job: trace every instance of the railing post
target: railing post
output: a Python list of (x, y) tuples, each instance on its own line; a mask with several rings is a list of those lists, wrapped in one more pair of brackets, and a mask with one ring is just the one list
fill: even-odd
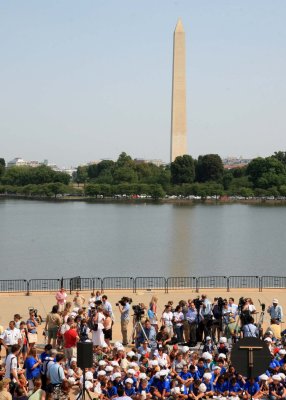
[(136, 278), (134, 278), (133, 281), (133, 293), (136, 293)]
[(198, 277), (194, 279), (196, 279), (196, 291), (198, 294), (199, 290), (199, 278)]
[(70, 278), (70, 294), (72, 294), (72, 278)]
[(259, 277), (259, 292), (262, 292), (263, 286), (263, 279), (262, 278), (264, 277)]
[(169, 293), (169, 278), (166, 279), (166, 284), (165, 293)]
[(29, 280), (25, 282), (27, 282), (27, 290), (26, 295), (29, 296), (30, 294), (30, 290), (29, 289), (30, 285), (30, 281)]
[(60, 287), (62, 290), (63, 286), (64, 278), (62, 277), (60, 281)]
[(229, 277), (226, 277), (227, 281), (227, 292), (230, 292), (229, 281)]

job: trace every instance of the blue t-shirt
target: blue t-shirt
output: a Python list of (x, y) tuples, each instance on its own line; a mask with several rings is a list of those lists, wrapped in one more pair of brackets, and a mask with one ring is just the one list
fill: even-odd
[(226, 382), (222, 382), (224, 383), (218, 383), (214, 385), (215, 391), (220, 393), (220, 394), (224, 393), (227, 389), (228, 391), (228, 383)]
[(109, 399), (110, 398), (113, 396), (117, 395), (117, 388), (115, 386), (111, 386), (113, 387), (107, 389)]
[(198, 370), (197, 368), (197, 371), (199, 378), (202, 378), (205, 370), (205, 367), (204, 366), (202, 367), (197, 366)]
[(27, 379), (29, 380), (39, 376), (40, 374), (40, 367), (39, 364), (36, 368), (32, 369), (32, 368), (37, 362), (37, 360), (36, 359), (32, 357), (28, 357), (25, 361), (26, 375)]
[(182, 370), (179, 374), (180, 377), (184, 380), (186, 380), (192, 378), (192, 374), (190, 372), (184, 373)]
[(125, 394), (130, 397), (135, 394), (135, 389), (136, 388), (132, 387), (129, 389), (125, 388)]
[(162, 395), (164, 388), (168, 393), (170, 390), (170, 382), (167, 378), (167, 380), (162, 380), (156, 379), (156, 381), (154, 381), (153, 386), (155, 386)]
[(237, 383), (236, 383), (233, 385), (230, 384), (228, 389), (230, 393), (231, 392), (235, 392), (236, 393), (241, 391), (241, 388), (239, 384)]
[(256, 382), (255, 382), (252, 384), (249, 383), (251, 382), (246, 382), (245, 386), (244, 387), (244, 388), (249, 394), (253, 396), (254, 395), (258, 392), (260, 388), (259, 389), (259, 384)]

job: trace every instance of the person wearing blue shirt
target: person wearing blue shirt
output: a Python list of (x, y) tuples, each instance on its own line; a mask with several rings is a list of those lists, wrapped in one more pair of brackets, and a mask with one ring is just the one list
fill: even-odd
[(125, 346), (128, 345), (128, 339), (127, 334), (128, 330), (128, 326), (130, 318), (130, 309), (129, 298), (125, 297), (123, 297), (121, 301), (122, 304), (118, 303), (117, 303), (119, 311), (121, 315), (121, 330), (123, 343), (121, 343)]
[(214, 386), (214, 390), (216, 395), (221, 396), (219, 395), (225, 396), (227, 392), (228, 388), (228, 382), (225, 382), (225, 380), (223, 376), (219, 376), (217, 380), (217, 381)]
[(177, 377), (179, 381), (185, 385), (189, 385), (193, 380), (193, 376), (192, 376), (191, 372), (188, 371), (188, 366), (186, 365), (184, 365), (182, 371), (177, 374)]
[(192, 377), (194, 381), (199, 379), (199, 375), (197, 371), (196, 372), (196, 368), (195, 365), (190, 365), (189, 370), (191, 375), (191, 379)]
[(125, 381), (125, 394), (130, 397), (132, 397), (135, 393), (136, 392), (134, 387), (133, 386), (133, 380), (131, 378), (127, 378)]
[(198, 361), (197, 366), (197, 371), (199, 378), (202, 378), (205, 370), (204, 361), (203, 357), (202, 359), (201, 357)]
[(234, 396), (234, 397), (238, 396), (242, 393), (242, 389), (238, 383), (235, 377), (232, 377), (230, 381), (228, 386), (229, 396)]
[(253, 397), (259, 390), (259, 385), (255, 380), (254, 378), (250, 378), (246, 383), (244, 386), (244, 390), (245, 390), (249, 397)]
[(111, 398), (112, 398), (112, 397), (117, 395), (117, 387), (113, 385), (111, 381), (108, 381), (107, 388), (108, 397)]
[(29, 388), (33, 390), (33, 381), (32, 383), (33, 378), (39, 377), (40, 376), (41, 368), (41, 361), (38, 357), (36, 348), (33, 347), (30, 351), (30, 353), (26, 360), (24, 365), (26, 370), (26, 376), (29, 382)]

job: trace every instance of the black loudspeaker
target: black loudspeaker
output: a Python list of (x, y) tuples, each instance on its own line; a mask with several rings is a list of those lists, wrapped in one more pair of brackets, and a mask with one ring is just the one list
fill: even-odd
[(77, 345), (77, 365), (82, 369), (88, 368), (92, 368), (93, 364), (93, 346), (92, 342), (78, 342)]

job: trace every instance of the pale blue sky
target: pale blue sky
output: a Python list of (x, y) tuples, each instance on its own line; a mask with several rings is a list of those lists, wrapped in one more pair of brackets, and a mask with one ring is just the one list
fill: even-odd
[(0, 1), (0, 113), (1, 155), (8, 160), (20, 155), (25, 159), (48, 160), (64, 167), (103, 158), (116, 158), (122, 150), (135, 157), (169, 159), (172, 57), (172, 37), (177, 18), (181, 17), (186, 31), (187, 59), (188, 148), (191, 155), (218, 153), (223, 157), (228, 155), (253, 157), (259, 155), (265, 156), (277, 150), (286, 150), (285, 108), (286, 100), (286, 0), (206, 0), (202, 1), (184, 0), (92, 0)]

